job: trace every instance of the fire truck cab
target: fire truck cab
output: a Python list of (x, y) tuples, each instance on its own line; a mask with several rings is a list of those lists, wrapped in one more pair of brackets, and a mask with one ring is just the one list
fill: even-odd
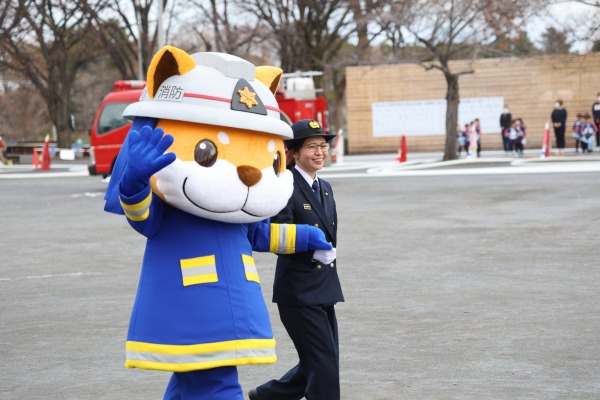
[(104, 178), (110, 175), (120, 149), (130, 128), (131, 121), (122, 117), (122, 113), (128, 105), (138, 101), (146, 84), (145, 81), (119, 80), (114, 83), (113, 91), (105, 96), (100, 105), (97, 112), (92, 126), (89, 132), (90, 138), (90, 155), (91, 163), (88, 167), (90, 175), (102, 175)]
[(329, 131), (327, 103), (326, 97), (321, 94), (323, 89), (315, 89), (313, 76), (321, 76), (323, 72), (313, 71), (307, 72), (284, 73), (282, 77), (282, 81), (276, 97), (279, 107), (282, 111), (282, 118), (291, 124), (303, 119), (312, 119), (318, 121), (321, 125), (324, 131)]

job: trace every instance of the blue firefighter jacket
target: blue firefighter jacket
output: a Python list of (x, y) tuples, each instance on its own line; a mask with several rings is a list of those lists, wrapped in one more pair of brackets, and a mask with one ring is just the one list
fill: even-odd
[(308, 226), (288, 224), (271, 224), (267, 221), (248, 224), (223, 223), (194, 216), (169, 205), (151, 191), (149, 186), (140, 193), (132, 197), (120, 196), (121, 205), (131, 226), (148, 238), (136, 297), (131, 317), (126, 347), (126, 367), (174, 371), (179, 372), (227, 366), (272, 363), (276, 361), (275, 345), (269, 317), (260, 286), (260, 282), (252, 255), (253, 250), (274, 252), (283, 254), (308, 250)]

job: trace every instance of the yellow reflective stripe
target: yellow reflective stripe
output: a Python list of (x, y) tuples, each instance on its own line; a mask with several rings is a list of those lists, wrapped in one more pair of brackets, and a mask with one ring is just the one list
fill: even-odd
[(282, 254), (288, 254), (293, 253), (297, 250), (295, 249), (296, 239), (296, 225), (292, 224), (270, 224), (271, 228), (270, 248), (270, 252)]
[(277, 253), (279, 240), (279, 224), (270, 224), (270, 252), (275, 253)]
[(218, 282), (218, 278), (217, 274), (205, 274), (203, 275), (194, 276), (188, 277), (184, 277), (183, 280), (183, 284), (184, 286), (188, 286), (196, 284), (211, 283)]
[(206, 256), (180, 260), (181, 266), (183, 268), (192, 268), (213, 265), (215, 265), (215, 256), (213, 255), (209, 255), (211, 256)]
[(276, 342), (274, 338), (268, 339), (244, 339), (209, 343), (190, 345), (170, 345), (131, 341), (126, 341), (126, 350), (138, 352), (145, 352), (161, 354), (179, 354), (183, 355), (196, 354), (211, 353), (235, 350), (254, 349), (275, 348)]
[(296, 236), (296, 225), (294, 224), (289, 224), (287, 225), (286, 226), (288, 231), (287, 234), (287, 241), (286, 245), (287, 249), (290, 249), (290, 252), (295, 252)]
[(135, 204), (128, 204), (124, 203), (120, 198), (119, 200), (121, 205), (127, 218), (131, 219), (131, 220), (136, 222), (143, 221), (147, 219), (149, 215), (149, 208), (151, 203), (152, 195), (151, 191), (148, 196), (144, 200), (139, 203)]
[(135, 211), (139, 211), (143, 209), (148, 207), (151, 201), (152, 196), (152, 192), (150, 192), (148, 196), (142, 201), (140, 203), (134, 204), (128, 204), (124, 203), (120, 198), (120, 201), (122, 206), (125, 210), (135, 212)]
[(127, 358), (125, 366), (129, 368), (136, 368), (162, 370), (179, 372), (227, 366), (232, 366), (248, 364), (265, 364), (274, 363), (277, 359), (275, 352), (276, 339), (244, 339), (239, 340), (192, 345), (167, 345), (130, 341), (126, 342)]
[(246, 255), (247, 254), (242, 254), (242, 258), (244, 265), (250, 265), (255, 267), (255, 262), (252, 256)]
[(248, 255), (242, 254), (242, 260), (244, 265), (245, 273), (247, 280), (255, 282), (260, 283), (260, 280), (253, 257)]
[(214, 254), (209, 256), (206, 256), (180, 260), (180, 263), (182, 271), (183, 284), (186, 286), (205, 283), (218, 282), (218, 276), (216, 270), (216, 263)]
[(125, 363), (125, 368), (136, 368), (152, 370), (158, 370), (176, 372), (187, 372), (197, 370), (202, 370), (228, 366), (252, 365), (259, 364), (274, 364), (277, 360), (276, 355), (268, 357), (262, 357), (240, 358), (207, 362), (203, 362), (183, 364), (168, 363), (145, 361), (127, 359)]

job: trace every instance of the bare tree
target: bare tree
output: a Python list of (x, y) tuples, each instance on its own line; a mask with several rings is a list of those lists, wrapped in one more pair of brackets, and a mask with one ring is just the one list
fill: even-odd
[(518, 30), (526, 11), (534, 6), (534, 2), (522, 0), (397, 0), (390, 2), (385, 14), (381, 18), (389, 32), (387, 36), (395, 39), (394, 44), (401, 52), (403, 45), (412, 43), (424, 50), (409, 55), (409, 59), (419, 62), (428, 70), (436, 69), (443, 73), (447, 84), (446, 93), (447, 108), (446, 115), (446, 134), (444, 160), (452, 160), (457, 158), (456, 147), (456, 130), (460, 97), (459, 86), (459, 79), (461, 75), (474, 73), (472, 68), (453, 70), (450, 65), (451, 60), (477, 57), (481, 47), (498, 37), (514, 35)]
[(11, 0), (3, 3), (0, 13), (1, 22), (0, 29), (0, 68), (19, 74), (32, 84), (45, 101), (49, 116), (57, 135), (58, 147), (71, 147), (71, 133), (68, 128), (69, 98), (78, 71), (92, 59), (96, 47), (89, 20), (83, 12), (78, 2), (67, 2), (55, 0)]
[(572, 0), (579, 3), (596, 7), (599, 7), (600, 9), (600, 1), (595, 1), (577, 0)]
[(110, 56), (123, 79), (143, 79), (151, 59), (158, 49), (159, 43), (159, 18), (165, 18), (164, 14), (159, 16), (159, 9), (167, 10), (167, 6), (171, 4), (171, 11), (167, 13), (168, 21), (173, 21), (174, 10), (178, 5), (177, 1), (157, 0), (139, 0), (121, 1), (99, 0), (80, 0), (81, 4), (85, 6), (86, 15), (94, 22), (92, 26), (104, 49)]
[(192, 44), (193, 48), (198, 50), (223, 52), (247, 58), (257, 49), (264, 38), (258, 19), (254, 16), (237, 7), (236, 3), (228, 0), (194, 0), (189, 3), (193, 10), (184, 17), (189, 21), (181, 25), (178, 31), (180, 40), (192, 42), (195, 37), (199, 39), (200, 43)]
[(351, 32), (352, 19), (347, 0), (327, 0), (321, 1), (299, 0), (237, 0), (236, 4), (242, 9), (257, 17), (266, 28), (272, 33), (270, 38), (276, 45), (281, 58), (282, 69), (287, 72), (298, 70), (323, 70), (325, 64), (335, 56)]
[(5, 139), (19, 141), (19, 140), (38, 141), (51, 131), (47, 110), (43, 99), (30, 82), (22, 79), (18, 79), (14, 74), (4, 74), (3, 79), (0, 83), (0, 133)]
[[(357, 0), (324, 0), (320, 1), (308, 0), (236, 0), (239, 7), (255, 15), (271, 34), (270, 40), (277, 48), (281, 62), (282, 69), (287, 72), (316, 70), (324, 72), (324, 79), (316, 83), (327, 90), (333, 126), (339, 128), (344, 125), (345, 65), (361, 63), (369, 59), (369, 44), (374, 35), (368, 30), (377, 4), (385, 2), (376, 0), (361, 1)], [(355, 38), (358, 45), (349, 45), (350, 38)]]
[[(571, 1), (561, 1), (564, 3), (578, 3), (589, 6), (586, 12), (578, 15), (571, 15), (566, 19), (564, 15), (547, 12), (546, 19), (552, 23), (552, 27), (548, 27), (544, 33), (540, 44), (545, 52), (564, 52), (567, 45), (570, 51), (573, 48), (580, 51), (586, 51), (582, 47), (585, 43), (592, 52), (595, 44), (593, 43), (600, 39), (600, 1), (593, 1), (573, 0)], [(557, 39), (560, 44), (559, 48), (552, 42)]]

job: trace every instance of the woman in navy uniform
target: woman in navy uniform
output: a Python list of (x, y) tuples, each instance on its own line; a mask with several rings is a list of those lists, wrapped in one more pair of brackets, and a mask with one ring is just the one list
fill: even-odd
[(279, 223), (311, 224), (321, 229), (335, 250), (322, 250), (278, 256), (273, 293), (273, 302), (277, 303), (281, 320), (296, 348), (299, 358), (299, 363), (278, 380), (272, 380), (250, 391), (248, 396), (252, 400), (295, 400), (305, 397), (309, 400), (340, 400), (339, 369), (339, 347), (337, 323), (334, 306), (344, 300), (338, 275), (335, 257), (337, 218), (336, 206), (330, 184), (317, 176), (317, 172), (324, 166), (329, 147), (329, 141), (336, 136), (324, 133), (319, 123), (312, 120), (301, 120), (292, 125), (294, 139), (284, 141), (293, 161), (288, 165), (294, 176), (294, 191), (287, 205), (272, 221)]

